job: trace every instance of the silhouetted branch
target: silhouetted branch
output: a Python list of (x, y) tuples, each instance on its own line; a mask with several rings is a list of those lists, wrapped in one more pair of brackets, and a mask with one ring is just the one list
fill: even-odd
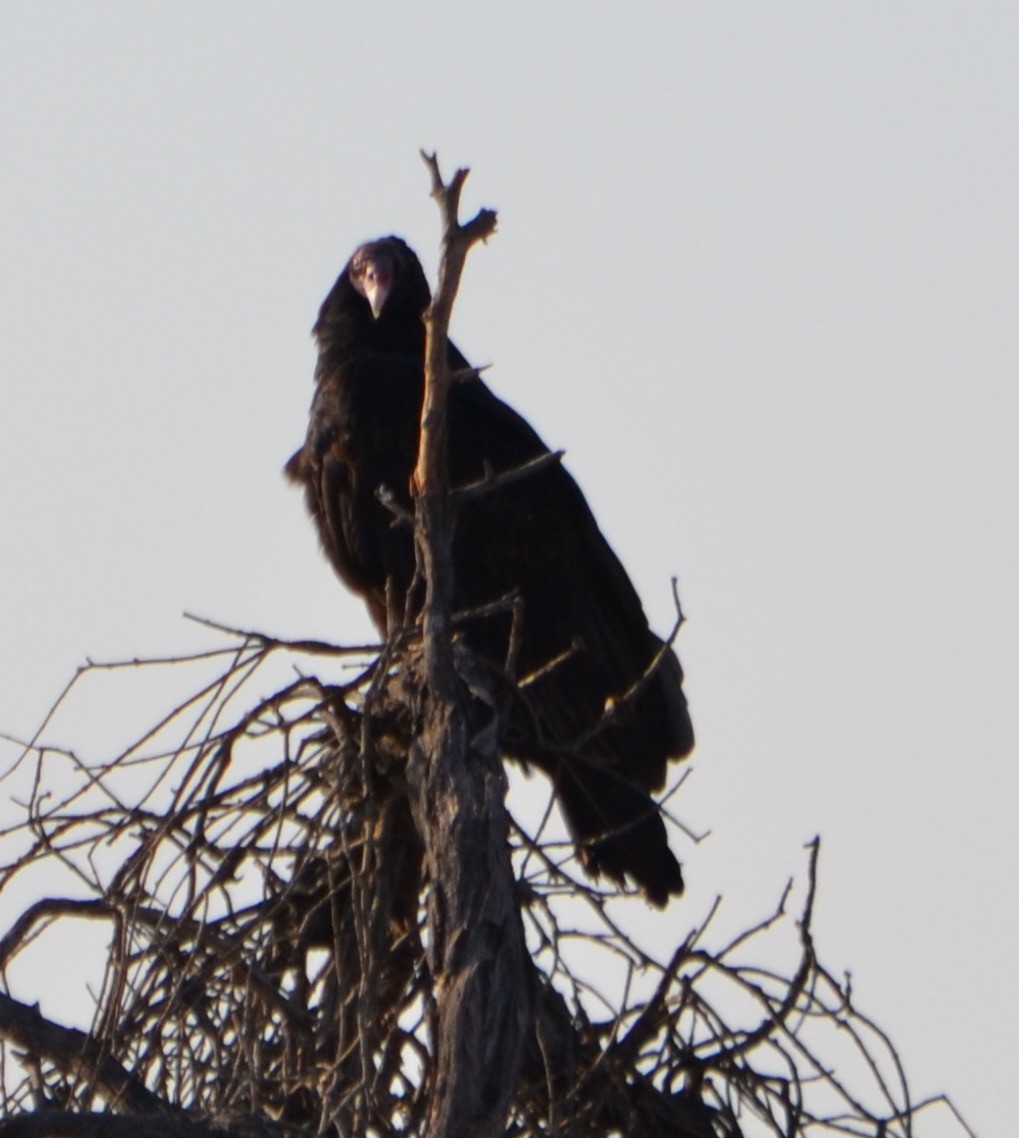
[(70, 1076), (90, 1083), (112, 1104), (135, 1113), (160, 1114), (174, 1113), (165, 1101), (150, 1091), (103, 1048), (98, 1041), (78, 1029), (58, 1025), (45, 1018), (37, 1009), (0, 993), (0, 1037), (35, 1057), (49, 1062)]
[[(429, 857), (413, 845), (407, 755), (415, 743), (415, 688), (399, 655), (359, 662), (354, 683), (335, 685), (308, 677), (265, 696), (259, 678), (274, 658), (301, 659), (271, 637), (255, 638), (222, 657), (225, 670), (142, 733), (147, 741), (92, 766), (41, 741), (10, 770), (27, 788), (25, 820), (3, 836), (4, 882), (43, 866), (51, 883), (60, 866), (89, 897), (36, 902), (0, 939), (3, 960), (25, 959), (39, 929), (84, 917), (110, 922), (111, 950), (92, 1032), (50, 1024), (24, 1000), (10, 1002), (0, 1032), (31, 1073), (16, 1083), (7, 1050), (6, 1110), (29, 1111), (51, 1103), (80, 1114), (102, 1106), (153, 1114), (149, 1096), (200, 1119), (262, 1116), (285, 1135), (323, 1126), (332, 1132), (424, 1133), (438, 1086), (439, 1007), (448, 994), (476, 985), (497, 1002), (499, 914), (487, 893), (467, 895), (484, 913), (474, 930), (488, 955), (473, 969), (476, 945), (438, 905)], [(521, 1033), (520, 1073), (510, 1086), (510, 1126), (516, 1135), (668, 1134), (691, 1138), (737, 1138), (750, 1115), (763, 1134), (913, 1134), (918, 1109), (956, 1114), (947, 1098), (912, 1103), (894, 1047), (813, 954), (811, 927), (818, 847), (811, 847), (794, 967), (763, 966), (784, 953), (790, 886), (772, 912), (723, 944), (711, 946), (715, 905), (661, 964), (627, 933), (620, 901), (576, 872), (571, 845), (543, 835), (545, 816), (532, 827), (516, 824), (510, 834), (531, 960), (520, 979), (537, 1004), (533, 1030)], [(486, 706), (470, 701), (468, 744), (486, 732)], [(859, 1059), (836, 1070), (825, 1052), (849, 1040)], [(448, 1053), (448, 1062), (475, 1071), (477, 1056), (468, 1047)], [(501, 783), (492, 772), (483, 784), (501, 806)], [(204, 672), (209, 661), (200, 654), (178, 666)], [(110, 683), (125, 670), (103, 667)], [(424, 950), (436, 920), (435, 950)], [(487, 861), (473, 879), (492, 875)]]
[(425, 392), (422, 414), (418, 461), (412, 481), (421, 496), (427, 486), (429, 492), (443, 497), (448, 487), (445, 469), (445, 406), (452, 378), (448, 362), (448, 330), (453, 307), (468, 252), (475, 242), (486, 240), (495, 230), (497, 215), (493, 210), (482, 209), (468, 222), (461, 225), (458, 214), (460, 195), (469, 170), (458, 169), (448, 185), (443, 182), (436, 155), (421, 154), (430, 171), (433, 197), (440, 208), (443, 252), (436, 289), (424, 318), (427, 332), (425, 359)]
[[(182, 1118), (168, 1118), (162, 1115), (112, 1115), (108, 1113), (72, 1114), (55, 1111), (42, 1111), (37, 1113), (23, 1114), (0, 1121), (0, 1138), (228, 1138), (231, 1134), (238, 1138), (246, 1138), (245, 1132), (207, 1126)], [(261, 1132), (268, 1137), (274, 1132), (267, 1127)]]
[(521, 465), (496, 474), (489, 470), (483, 478), (475, 482), (452, 490), (451, 496), (454, 507), (458, 507), (464, 503), (501, 489), (506, 486), (538, 474), (551, 467), (560, 463), (565, 453), (560, 450), (543, 454)]
[(408, 662), (405, 679), (408, 701), (422, 727), (411, 743), (407, 773), (411, 807), (424, 843), (424, 864), (430, 883), (427, 924), (429, 965), (436, 985), (434, 1083), (426, 1131), (430, 1138), (457, 1138), (463, 1134), (495, 1138), (503, 1133), (527, 1038), (532, 1034), (533, 1004), (531, 976), (509, 855), (504, 774), (490, 709), (472, 695), (458, 674), (452, 642), (452, 529), (446, 455), (446, 405), (451, 378), (448, 363), (448, 324), (469, 247), (495, 230), (495, 212), (483, 211), (462, 227), (458, 218), (459, 195), (468, 171), (460, 169), (448, 185), (443, 184), (435, 155), (426, 158), (443, 221), (443, 253), (437, 289), (426, 315), (425, 385), (418, 458), (414, 479), (418, 565), (427, 585), (423, 617), (424, 646), (420, 664)]

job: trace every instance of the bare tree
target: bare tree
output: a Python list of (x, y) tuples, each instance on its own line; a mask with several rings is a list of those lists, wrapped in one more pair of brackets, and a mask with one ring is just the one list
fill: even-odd
[(481, 705), (458, 672), (452, 637), (452, 528), (446, 458), (446, 405), (451, 381), (447, 345), (448, 326), (469, 246), (493, 233), (497, 217), (485, 209), (463, 227), (459, 222), (459, 198), (467, 170), (459, 170), (448, 185), (443, 183), (435, 155), (426, 158), (442, 216), (444, 249), (437, 291), (426, 314), (425, 387), (418, 460), (415, 472), (417, 560), (426, 584), (420, 680), (410, 684), (410, 705), (422, 727), (409, 748), (408, 779), (411, 807), (424, 847), (426, 875), (430, 882), (428, 905), (429, 967), (437, 990), (434, 1084), (426, 1133), (432, 1138), (464, 1134), (485, 1138), (502, 1134), (526, 1041), (533, 1032), (533, 1000), (529, 963), (508, 846), (508, 821), (504, 806), (505, 778), (489, 707)]
[(426, 157), (443, 220), (443, 260), (428, 326), (426, 393), (415, 487), (415, 536), (426, 593), (421, 620), (378, 645), (345, 647), (212, 626), (225, 646), (184, 659), (87, 665), (68, 687), (161, 671), (194, 675), (190, 695), (113, 756), (91, 762), (48, 739), (68, 691), (4, 777), (24, 814), (4, 832), (0, 900), (42, 869), (50, 890), (59, 870), (66, 887), (23, 906), (0, 941), (0, 967), (7, 979), (41, 951), (40, 934), (87, 919), (104, 927), (108, 943), (87, 1029), (63, 1025), (13, 994), (0, 995), (3, 1112), (0, 1135), (200, 1137), (204, 1135), (655, 1136), (686, 1138), (822, 1134), (910, 1136), (919, 1112), (943, 1111), (970, 1134), (946, 1097), (913, 1102), (899, 1057), (880, 1029), (856, 1009), (849, 985), (821, 967), (811, 932), (819, 847), (812, 841), (797, 916), (790, 882), (769, 914), (733, 939), (711, 946), (717, 904), (662, 961), (628, 933), (619, 914), (630, 901), (583, 878), (546, 813), (528, 823), (509, 814), (494, 704), (483, 676), (452, 637), (449, 494), (444, 459), (447, 327), (467, 251), (495, 229), (490, 210), (461, 226), (457, 210), (466, 170), (444, 184), (434, 156)]

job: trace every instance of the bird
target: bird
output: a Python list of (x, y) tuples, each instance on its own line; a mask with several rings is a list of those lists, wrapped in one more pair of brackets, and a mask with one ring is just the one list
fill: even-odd
[[(604, 536), (578, 484), (523, 417), (495, 394), (450, 341), (447, 360), (454, 375), (447, 406), (448, 477), (451, 489), (474, 487), (456, 506), (452, 547), (454, 628), (458, 637), (505, 695), (498, 741), (502, 755), (547, 774), (586, 874), (638, 886), (649, 903), (660, 908), (685, 887), (655, 795), (664, 788), (669, 762), (689, 756), (695, 742), (679, 661), (672, 647), (652, 632), (633, 584)], [(391, 235), (358, 246), (321, 305), (312, 333), (319, 350), (306, 440), (284, 467), (288, 479), (301, 486), (323, 550), (341, 580), (363, 600), (383, 637), (414, 617), (415, 561), (411, 482), (417, 456), (424, 381), (425, 330), (422, 318), (432, 295), (420, 260), (403, 239)]]

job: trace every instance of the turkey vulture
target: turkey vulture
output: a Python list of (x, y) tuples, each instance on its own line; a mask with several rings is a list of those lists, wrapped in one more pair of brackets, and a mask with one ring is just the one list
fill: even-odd
[[(694, 738), (676, 655), (650, 631), (639, 599), (623, 567), (600, 531), (579, 487), (561, 464), (551, 461), (519, 479), (498, 479), (486, 493), (468, 496), (457, 508), (453, 541), (453, 598), (459, 634), (505, 695), (499, 746), (505, 755), (536, 764), (548, 774), (587, 872), (636, 881), (650, 902), (662, 907), (684, 884), (651, 793), (663, 789), (668, 761), (689, 754)], [(342, 580), (364, 600), (383, 635), (393, 619), (403, 619), (416, 568), (411, 527), (394, 522), (393, 506), (412, 509), (409, 484), (416, 460), (423, 393), (424, 311), (430, 300), (429, 286), (417, 257), (401, 239), (390, 236), (358, 248), (323, 303), (313, 330), (319, 350), (307, 438), (285, 469), (303, 488), (325, 552)], [(447, 404), (449, 485), (463, 487), (517, 468), (549, 452), (528, 423), (473, 375), (454, 381)], [(464, 357), (450, 344), (448, 360), (453, 371), (470, 371)], [(518, 598), (516, 617), (503, 600)]]

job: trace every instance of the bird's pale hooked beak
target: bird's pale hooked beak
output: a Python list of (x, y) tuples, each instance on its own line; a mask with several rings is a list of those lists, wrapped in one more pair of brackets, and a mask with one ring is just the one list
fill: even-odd
[(366, 253), (357, 258), (353, 267), (352, 280), (358, 291), (368, 300), (373, 316), (377, 318), (382, 310), (389, 294), (394, 280), (394, 267), (391, 258), (383, 253)]
[(387, 266), (385, 268), (370, 266), (365, 279), (365, 295), (369, 302), (374, 317), (378, 317), (384, 305), (392, 284), (393, 277)]

